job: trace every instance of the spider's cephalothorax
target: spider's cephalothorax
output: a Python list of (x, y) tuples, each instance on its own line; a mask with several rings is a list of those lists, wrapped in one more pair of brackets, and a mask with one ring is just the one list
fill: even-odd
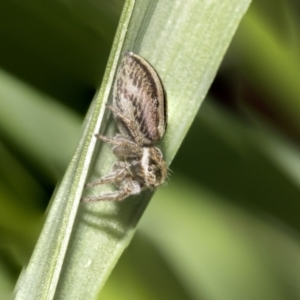
[(124, 159), (112, 165), (111, 173), (86, 185), (89, 187), (101, 184), (112, 183), (118, 186), (118, 190), (97, 196), (83, 198), (84, 202), (98, 201), (103, 200), (122, 200), (131, 195), (138, 194), (145, 189), (152, 189), (164, 183), (167, 176), (167, 167), (160, 149), (154, 145), (161, 139), (165, 132), (166, 128), (166, 100), (161, 82), (157, 74), (151, 65), (139, 56), (130, 52), (126, 52), (121, 62), (115, 81), (112, 106), (106, 106), (113, 112), (120, 133), (111, 138), (97, 134), (96, 136), (103, 141), (113, 144), (113, 152)]

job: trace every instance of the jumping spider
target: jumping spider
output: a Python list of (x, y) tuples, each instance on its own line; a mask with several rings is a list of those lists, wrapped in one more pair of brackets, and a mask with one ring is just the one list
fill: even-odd
[(113, 144), (113, 153), (125, 159), (114, 163), (109, 174), (97, 180), (86, 184), (88, 188), (96, 185), (112, 183), (119, 187), (116, 191), (105, 193), (99, 196), (90, 196), (82, 199), (83, 202), (99, 201), (103, 200), (120, 201), (126, 198), (130, 195), (135, 195), (146, 189), (152, 189), (164, 183), (167, 176), (167, 167), (160, 149), (154, 145), (161, 139), (165, 132), (166, 128), (166, 100), (161, 82), (156, 72), (151, 65), (142, 58), (131, 52), (126, 52), (121, 62), (120, 68), (117, 73), (113, 94), (113, 106), (107, 105), (113, 114), (120, 132), (114, 137), (108, 137), (97, 134), (96, 137), (107, 143)]

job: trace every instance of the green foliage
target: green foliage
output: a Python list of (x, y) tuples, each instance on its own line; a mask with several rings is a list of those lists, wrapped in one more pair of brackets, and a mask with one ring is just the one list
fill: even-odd
[[(190, 128), (235, 31), (250, 1), (166, 1), (127, 1), (114, 43), (113, 39), (122, 5), (116, 1), (57, 1), (46, 3), (38, 1), (2, 1), (0, 5), (1, 44), (0, 55), (0, 133), (1, 137), (0, 208), (0, 299), (9, 299), (22, 267), (26, 266), (16, 288), (19, 299), (94, 299), (113, 269), (98, 299), (296, 299), (300, 298), (299, 281), (300, 275), (299, 246), (300, 152), (297, 143), (300, 139), (299, 128), (299, 25), (294, 2), (279, 1), (275, 9), (272, 1), (254, 3), (243, 19), (221, 68), (215, 86)], [(106, 135), (113, 135), (116, 127), (102, 104), (108, 101), (118, 58), (127, 48), (149, 60), (160, 75), (168, 96), (169, 124), (162, 146), (168, 163), (172, 161), (186, 134), (186, 138), (172, 164), (168, 183), (159, 189), (139, 222), (151, 196), (147, 191), (140, 197), (133, 197), (121, 203), (103, 203), (79, 204), (84, 181), (105, 174), (115, 159), (109, 145), (100, 145), (92, 135), (100, 130)], [(44, 208), (57, 181), (61, 178), (68, 164), (68, 169), (55, 192), (44, 219)], [(80, 124), (92, 91), (98, 90), (81, 129)], [(221, 78), (232, 91), (230, 101), (219, 91)], [(111, 53), (100, 89), (104, 67), (111, 48)], [(103, 186), (83, 193), (101, 193)], [(128, 249), (117, 262), (127, 244)], [(130, 243), (138, 225), (138, 233)], [(243, 75), (236, 80), (236, 73)]]

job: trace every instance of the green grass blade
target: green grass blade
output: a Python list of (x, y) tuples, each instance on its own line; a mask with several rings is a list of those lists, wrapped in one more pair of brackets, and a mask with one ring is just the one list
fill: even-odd
[[(184, 137), (208, 89), (240, 19), (250, 2), (225, 2), (220, 5), (206, 5), (198, 1), (191, 1), (185, 4), (174, 1), (150, 2), (151, 1), (136, 2), (124, 44), (123, 50), (130, 50), (143, 56), (153, 65), (160, 75), (168, 96), (169, 124), (163, 143), (167, 161), (171, 161)], [(122, 252), (132, 238), (138, 221), (148, 202), (151, 193), (145, 193), (139, 197), (133, 197), (121, 203), (94, 203), (81, 205), (76, 225), (71, 240), (61, 278), (56, 295), (57, 299), (64, 299), (67, 294), (70, 299), (74, 297), (93, 299), (106, 280)], [(114, 158), (108, 145), (103, 145), (90, 175), (92, 179), (99, 177), (107, 172)], [(102, 187), (86, 192), (96, 194), (103, 192)], [(113, 129), (109, 128), (105, 134), (112, 135)], [(80, 290), (73, 287), (81, 286)]]
[[(168, 97), (169, 123), (168, 129), (162, 145), (167, 162), (171, 162), (198, 110), (216, 73), (218, 67), (242, 16), (251, 1), (229, 0), (211, 3), (195, 0), (186, 2), (166, 1), (127, 1), (125, 5), (101, 89), (86, 119), (84, 134), (64, 178), (55, 195), (42, 233), (30, 262), (20, 279), (16, 290), (18, 299), (83, 299), (93, 299), (102, 287), (121, 254), (132, 238), (137, 224), (151, 196), (149, 192), (137, 197), (132, 197), (121, 203), (110, 203), (106, 202), (79, 204), (80, 197), (90, 164), (94, 163), (87, 180), (106, 174), (114, 158), (109, 145), (97, 145), (93, 134), (100, 131), (107, 135), (112, 135), (115, 127), (111, 119), (103, 118), (105, 110), (104, 104), (108, 101), (118, 58), (124, 50), (130, 50), (144, 57), (155, 67), (163, 82)], [(100, 194), (105, 186), (84, 193)]]

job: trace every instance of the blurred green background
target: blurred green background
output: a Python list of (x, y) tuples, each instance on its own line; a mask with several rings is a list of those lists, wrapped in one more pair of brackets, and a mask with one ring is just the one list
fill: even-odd
[[(285, 1), (255, 0), (242, 21), (209, 93), (171, 167), (168, 183), (157, 191), (142, 219), (137, 234), (110, 277), (98, 299), (300, 299), (300, 147), (300, 4), (294, 0)], [(56, 184), (61, 179), (74, 151), (82, 130), (81, 123), (95, 92), (101, 81), (124, 1), (14, 1), (0, 1), (0, 250), (0, 299), (9, 299), (20, 272), (29, 259), (43, 224), (45, 211)]]

